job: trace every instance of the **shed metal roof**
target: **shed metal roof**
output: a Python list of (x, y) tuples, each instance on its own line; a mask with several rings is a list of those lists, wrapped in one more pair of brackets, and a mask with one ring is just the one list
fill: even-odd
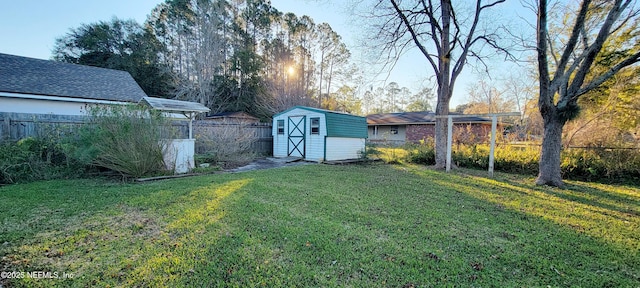
[[(419, 112), (403, 112), (393, 113), (371, 114), (366, 117), (368, 125), (396, 125), (419, 124), (434, 124), (436, 119), (435, 113), (430, 111), (423, 111)], [(491, 119), (484, 117), (470, 116), (468, 117), (459, 117), (453, 118), (453, 123), (491, 123)], [(464, 115), (459, 113), (449, 113), (452, 115)]]
[(160, 98), (152, 97), (143, 97), (140, 101), (140, 103), (145, 103), (156, 110), (176, 112), (208, 112), (211, 110), (200, 103), (185, 101), (177, 100)]
[(358, 116), (346, 113), (322, 109), (303, 106), (296, 106), (274, 115), (274, 118), (280, 115), (296, 109), (301, 109), (313, 112), (324, 114), (326, 121), (327, 137), (361, 138), (368, 138), (367, 121), (365, 117)]
[(38, 59), (0, 53), (0, 92), (39, 95), (114, 101), (131, 102), (136, 103), (143, 97), (147, 96), (128, 72), (124, 71)]

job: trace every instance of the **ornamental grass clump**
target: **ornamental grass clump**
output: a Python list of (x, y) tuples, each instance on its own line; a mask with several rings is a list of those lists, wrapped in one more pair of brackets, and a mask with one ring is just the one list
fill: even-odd
[(125, 176), (139, 177), (159, 174), (165, 172), (165, 164), (163, 158), (166, 147), (163, 143), (162, 139), (170, 138), (171, 134), (167, 119), (159, 112), (145, 107), (134, 105), (127, 105), (123, 106), (98, 106), (90, 108), (90, 124), (81, 128), (79, 149), (75, 152), (77, 157), (93, 165), (106, 168), (117, 172)]

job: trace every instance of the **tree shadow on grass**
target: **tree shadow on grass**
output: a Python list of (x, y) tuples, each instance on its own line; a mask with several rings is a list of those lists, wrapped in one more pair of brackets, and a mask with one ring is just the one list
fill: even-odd
[(593, 184), (571, 181), (567, 188), (563, 189), (535, 185), (531, 182), (513, 178), (506, 175), (498, 175), (495, 179), (491, 179), (464, 172), (458, 172), (454, 177), (460, 180), (455, 183), (440, 183), (461, 192), (466, 193), (474, 197), (531, 215), (535, 215), (597, 238), (604, 242), (621, 248), (628, 249), (636, 255), (640, 249), (640, 218), (638, 214), (639, 208), (637, 195), (638, 189), (631, 187), (618, 190), (611, 185)]
[[(587, 269), (588, 274), (599, 273), (608, 269), (630, 280), (633, 286), (640, 284), (640, 257), (640, 216), (629, 211), (638, 211), (633, 197), (638, 189), (632, 187), (617, 193), (617, 188), (593, 186), (588, 183), (573, 182), (565, 189), (535, 186), (532, 180), (506, 175), (498, 175), (493, 179), (477, 176), (477, 172), (459, 171), (449, 174), (439, 171), (414, 169), (413, 173), (427, 179), (440, 186), (445, 187), (491, 204), (496, 213), (503, 209), (522, 216), (512, 218), (514, 228), (520, 226), (519, 222), (524, 219), (531, 230), (520, 236), (536, 239), (544, 239), (544, 249), (538, 251), (539, 255), (532, 255), (532, 261), (546, 261), (552, 258), (570, 265), (583, 266), (576, 269)], [(602, 193), (615, 193), (616, 195), (607, 198)], [(564, 254), (570, 258), (563, 259), (556, 254)], [(526, 251), (533, 248), (526, 245), (521, 248)], [(508, 237), (512, 232), (505, 233)]]
[[(567, 189), (569, 190), (576, 191), (571, 196), (576, 198), (575, 201), (608, 209), (615, 210), (624, 213), (628, 213), (635, 216), (640, 216), (640, 188), (620, 185), (620, 186), (592, 183), (572, 181), (567, 181)], [(569, 194), (558, 193), (560, 196)]]
[[(559, 198), (527, 188), (491, 180), (487, 182), (465, 175), (446, 174), (436, 171), (416, 171), (409, 167), (395, 171), (383, 166), (371, 171), (379, 173), (357, 178), (368, 191), (335, 190), (328, 193), (308, 180), (305, 187), (287, 186), (289, 191), (283, 191), (234, 205), (256, 207), (255, 218), (239, 217), (232, 227), (232, 235), (226, 235), (207, 249), (220, 260), (199, 269), (193, 283), (200, 285), (212, 284), (200, 273), (207, 273), (219, 285), (244, 286), (260, 283), (267, 286), (295, 286), (302, 283), (312, 286), (400, 286), (414, 282), (415, 286), (464, 285), (495, 286), (635, 286), (638, 282), (637, 258), (607, 239), (589, 236), (572, 226), (571, 215), (553, 215), (555, 209), (566, 209), (564, 205), (552, 205)], [(302, 202), (316, 204), (303, 207), (304, 213), (289, 206)], [(351, 204), (335, 203), (336, 199), (350, 199)], [(550, 218), (544, 215), (549, 211), (553, 212)]]

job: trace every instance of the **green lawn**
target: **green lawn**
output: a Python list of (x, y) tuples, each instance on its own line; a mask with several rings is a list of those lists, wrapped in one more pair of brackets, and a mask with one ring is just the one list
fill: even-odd
[[(261, 287), (330, 287), (535, 286), (640, 287), (640, 188), (569, 181), (566, 189), (535, 187), (531, 178), (498, 173), (496, 179), (486, 179), (482, 171), (462, 170), (449, 174), (416, 166), (375, 165), (343, 166), (311, 165), (234, 174), (220, 174), (137, 184), (116, 183), (103, 180), (76, 180), (50, 181), (0, 187), (0, 272), (24, 272), (21, 279), (0, 279), (0, 285), (12, 287), (91, 286), (210, 287), (214, 286)], [(42, 271), (39, 279), (29, 278), (27, 272)]]

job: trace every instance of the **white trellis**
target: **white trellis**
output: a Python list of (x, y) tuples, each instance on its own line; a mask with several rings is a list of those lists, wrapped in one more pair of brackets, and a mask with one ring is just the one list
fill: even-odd
[(489, 167), (488, 169), (489, 177), (493, 177), (494, 169), (494, 163), (495, 155), (494, 157), (496, 137), (497, 123), (497, 118), (500, 117), (518, 116), (522, 115), (518, 112), (508, 112), (506, 113), (476, 114), (468, 114), (446, 115), (440, 115), (435, 118), (447, 118), (447, 146), (446, 169), (447, 173), (451, 170), (453, 133), (453, 118), (472, 117), (491, 117), (492, 121), (491, 136), (490, 152), (489, 157)]

